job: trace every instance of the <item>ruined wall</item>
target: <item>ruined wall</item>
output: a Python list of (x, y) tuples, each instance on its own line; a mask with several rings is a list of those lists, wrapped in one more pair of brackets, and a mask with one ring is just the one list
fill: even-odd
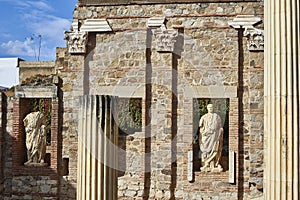
[[(61, 68), (60, 75), (63, 80), (64, 102), (64, 129), (63, 133), (64, 141), (63, 154), (70, 157), (70, 169), (74, 170), (69, 176), (69, 181), (76, 183), (75, 173), (76, 169), (76, 119), (77, 95), (88, 94), (111, 94), (129, 98), (134, 97), (143, 98), (143, 131), (122, 138), (120, 148), (123, 160), (119, 175), (119, 199), (131, 198), (140, 199), (144, 197), (163, 199), (173, 197), (180, 199), (218, 198), (222, 199), (259, 197), (262, 195), (263, 137), (262, 121), (263, 117), (263, 52), (249, 52), (247, 45), (247, 38), (243, 36), (242, 32), (229, 27), (228, 22), (233, 20), (236, 15), (242, 14), (247, 15), (251, 14), (263, 18), (263, 2), (234, 2), (230, 3), (199, 3), (177, 4), (132, 5), (77, 7), (73, 17), (83, 23), (86, 18), (106, 18), (113, 31), (106, 33), (89, 33), (87, 52), (85, 56), (72, 55), (67, 59), (68, 64)], [(221, 88), (221, 93), (225, 91), (233, 91), (226, 94), (230, 102), (230, 149), (236, 153), (235, 172), (236, 179), (234, 184), (228, 183), (229, 171), (217, 174), (206, 174), (196, 170), (194, 183), (187, 182), (187, 151), (191, 149), (192, 137), (194, 133), (193, 124), (193, 99), (204, 98), (217, 98)], [(149, 17), (165, 16), (167, 29), (175, 28), (178, 32), (180, 39), (176, 42), (177, 48), (174, 53), (162, 53), (156, 51), (155, 40), (152, 30), (146, 28)]]
[(61, 168), (59, 160), (61, 156), (60, 155), (58, 145), (61, 146), (58, 141), (58, 110), (59, 105), (58, 101), (54, 97), (51, 101), (51, 142), (50, 146), (47, 146), (47, 153), (46, 157), (47, 166), (23, 166), (26, 158), (25, 138), (25, 134), (23, 122), (24, 117), (29, 113), (32, 105), (29, 98), (21, 98), (15, 97), (13, 91), (5, 91), (6, 94), (2, 100), (2, 125), (3, 130), (2, 147), (3, 152), (1, 157), (3, 161), (3, 178), (1, 175), (1, 180), (3, 180), (3, 186), (1, 194), (4, 199), (57, 199), (60, 189), (60, 184), (59, 180)]
[(44, 61), (36, 62), (24, 61), (20, 61), (19, 66), (19, 79), (20, 83), (24, 82), (27, 79), (34, 76), (38, 75), (42, 75), (46, 76), (49, 75), (56, 74), (56, 70), (55, 63), (54, 61)]
[(12, 147), (11, 143), (12, 145), (13, 115), (13, 103), (12, 99), (13, 99), (11, 95), (7, 95), (5, 107), (2, 107), (6, 112), (4, 116), (6, 116), (6, 122), (3, 128), (3, 147), (2, 145), (3, 151), (2, 155), (3, 163), (3, 189), (2, 196), (3, 194), (3, 199), (11, 199), (12, 185)]
[(78, 120), (79, 99), (78, 97), (84, 95), (83, 90), (84, 86), (83, 81), (83, 76), (84, 68), (82, 67), (84, 62), (84, 58), (80, 56), (69, 56), (66, 49), (62, 48), (58, 49), (57, 56), (57, 60), (58, 74), (61, 79), (62, 83), (62, 87), (61, 88), (63, 101), (62, 108), (63, 112), (61, 118), (62, 116), (62, 135), (61, 139), (62, 149), (62, 158), (69, 159), (68, 168), (68, 173), (60, 177), (61, 185), (60, 191), (62, 199), (76, 199), (77, 161), (77, 153), (78, 145), (77, 147), (78, 135)]
[(3, 138), (4, 126), (5, 122), (4, 119), (6, 114), (4, 109), (5, 105), (5, 97), (4, 93), (1, 92), (0, 95), (0, 156), (0, 190), (0, 198), (2, 198), (3, 190), (3, 180), (4, 182), (3, 173), (3, 158), (2, 154), (3, 150)]
[[(263, 18), (263, 2), (245, 2), (160, 4), (146, 5), (127, 5), (77, 6), (74, 12), (74, 20), (78, 19), (82, 23), (89, 18), (106, 18), (113, 32), (89, 33), (86, 54), (69, 54), (67, 48), (58, 48), (55, 66), (47, 62), (40, 72), (33, 72), (44, 74), (57, 74), (59, 78), (59, 95), (56, 104), (61, 115), (56, 115), (58, 132), (57, 138), (58, 146), (57, 163), (53, 166), (55, 172), (54, 176), (42, 175), (14, 175), (13, 156), (13, 127), (21, 125), (14, 121), (14, 113), (19, 112), (14, 109), (15, 98), (7, 97), (6, 114), (7, 122), (3, 128), (2, 156), (4, 177), (2, 185), (0, 180), (0, 190), (5, 199), (14, 199), (27, 198), (39, 198), (41, 192), (44, 198), (76, 199), (78, 139), (78, 121), (79, 95), (114, 95), (124, 98), (142, 98), (142, 131), (119, 136), (118, 199), (230, 199), (262, 197), (263, 157), (263, 52), (249, 52), (247, 45), (247, 38), (243, 36), (242, 32), (229, 27), (227, 23), (240, 14), (247, 15), (251, 14)], [(235, 152), (236, 158), (233, 184), (228, 182), (229, 176), (228, 167), (224, 172), (214, 173), (203, 173), (194, 167), (193, 181), (189, 182), (187, 178), (188, 174), (187, 155), (188, 151), (193, 150), (192, 139), (195, 132), (193, 103), (196, 98), (221, 98), (229, 99), (229, 150)], [(158, 52), (154, 30), (146, 27), (150, 17), (166, 17), (166, 27), (170, 29), (174, 28), (179, 33), (174, 52)], [(39, 67), (41, 63), (29, 64), (23, 67), (22, 63), (20, 70), (20, 80), (33, 75), (30, 66)]]

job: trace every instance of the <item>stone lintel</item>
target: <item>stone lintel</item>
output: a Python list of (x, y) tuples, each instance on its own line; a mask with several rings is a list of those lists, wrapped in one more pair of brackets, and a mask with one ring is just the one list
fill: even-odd
[(154, 28), (160, 27), (165, 25), (165, 17), (151, 17), (150, 19), (149, 17), (147, 24), (149, 28), (155, 27)]
[(230, 25), (230, 26), (236, 29), (243, 28), (249, 28), (254, 26), (263, 21), (262, 20), (262, 19), (253, 15), (237, 15), (236, 18), (233, 19), (233, 21), (227, 23)]
[(95, 94), (100, 95), (104, 95), (117, 96), (121, 98), (144, 98), (145, 96), (145, 90), (144, 85), (140, 85), (142, 86), (99, 86), (99, 88), (96, 92), (95, 90)]
[(235, 86), (188, 86), (184, 88), (184, 95), (185, 97), (194, 98), (233, 98), (237, 97), (237, 87)]
[(56, 98), (57, 96), (57, 86), (17, 86), (15, 89), (15, 97), (18, 98)]
[(111, 32), (112, 30), (106, 19), (102, 18), (103, 19), (86, 19), (80, 29), (80, 32)]

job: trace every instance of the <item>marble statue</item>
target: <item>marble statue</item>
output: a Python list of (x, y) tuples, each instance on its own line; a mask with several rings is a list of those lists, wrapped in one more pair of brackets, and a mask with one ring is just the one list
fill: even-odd
[(199, 127), (199, 134), (198, 138), (200, 150), (201, 160), (202, 166), (200, 169), (201, 171), (210, 172), (210, 171), (215, 172), (220, 172), (224, 170), (220, 164), (220, 160), (222, 152), (223, 134), (223, 130), (220, 116), (217, 114), (213, 112), (213, 104), (208, 104), (207, 107), (208, 113), (204, 115), (200, 118)]
[(44, 159), (46, 152), (46, 132), (44, 122), (44, 117), (43, 113), (39, 112), (34, 112), (30, 113), (25, 117), (23, 121), (25, 128), (26, 136), (26, 140), (27, 156), (28, 160), (25, 164), (25, 165), (36, 164), (41, 163), (41, 164), (45, 163)]

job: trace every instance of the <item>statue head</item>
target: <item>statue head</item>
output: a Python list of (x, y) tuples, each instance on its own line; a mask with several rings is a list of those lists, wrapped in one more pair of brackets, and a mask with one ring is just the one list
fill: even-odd
[(213, 104), (208, 104), (207, 107), (208, 113), (213, 113)]

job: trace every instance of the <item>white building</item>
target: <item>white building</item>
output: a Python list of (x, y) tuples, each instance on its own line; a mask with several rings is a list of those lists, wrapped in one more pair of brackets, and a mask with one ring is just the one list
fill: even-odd
[(0, 58), (0, 87), (3, 86), (1, 87), (11, 88), (11, 87), (19, 84), (19, 61), (22, 59), (16, 58)]

